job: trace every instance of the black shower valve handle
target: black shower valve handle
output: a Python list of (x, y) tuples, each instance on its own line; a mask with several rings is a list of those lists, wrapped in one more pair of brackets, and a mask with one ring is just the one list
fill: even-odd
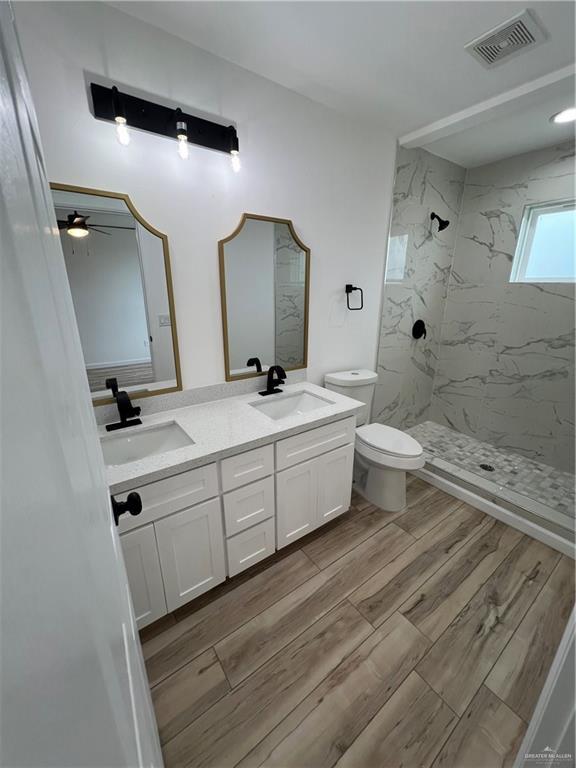
[(412, 330), (412, 335), (414, 339), (426, 338), (427, 332), (426, 327), (424, 321), (419, 319), (414, 324)]

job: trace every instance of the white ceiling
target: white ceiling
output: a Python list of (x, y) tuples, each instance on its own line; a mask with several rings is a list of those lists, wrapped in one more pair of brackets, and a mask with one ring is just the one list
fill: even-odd
[[(509, 2), (393, 0), (389, 2), (316, 2), (246, 2), (134, 1), (112, 3), (115, 7), (314, 100), (342, 112), (380, 120), (393, 133), (400, 136), (574, 62), (574, 3), (561, 1)], [(527, 7), (532, 9), (549, 34), (547, 42), (488, 71), (464, 51), (465, 44)]]

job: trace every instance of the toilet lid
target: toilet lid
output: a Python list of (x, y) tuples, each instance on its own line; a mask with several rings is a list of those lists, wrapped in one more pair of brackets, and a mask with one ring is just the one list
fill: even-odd
[(397, 429), (378, 423), (374, 423), (359, 427), (356, 431), (357, 440), (369, 446), (375, 450), (391, 455), (401, 457), (412, 458), (419, 457), (423, 451), (422, 446), (411, 436)]

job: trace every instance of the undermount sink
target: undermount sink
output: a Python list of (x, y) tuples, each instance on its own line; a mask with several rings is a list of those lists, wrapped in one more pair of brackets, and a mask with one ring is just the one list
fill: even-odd
[(283, 395), (271, 395), (262, 400), (262, 402), (253, 402), (248, 404), (269, 418), (277, 421), (299, 415), (302, 415), (333, 404), (333, 402), (329, 400), (307, 392), (298, 392), (298, 393)]
[(120, 434), (107, 435), (100, 438), (104, 461), (107, 466), (121, 465), (188, 446), (193, 445), (194, 441), (189, 436), (177, 423), (172, 421), (160, 425), (141, 428), (131, 432), (132, 428), (128, 428)]

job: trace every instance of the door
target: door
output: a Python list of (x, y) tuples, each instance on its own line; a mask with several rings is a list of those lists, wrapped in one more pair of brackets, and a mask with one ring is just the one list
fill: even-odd
[(139, 630), (166, 614), (167, 610), (159, 558), (153, 524), (148, 525), (125, 534), (120, 537), (136, 622)]
[(351, 500), (352, 477), (354, 454), (354, 445), (347, 445), (323, 455), (317, 459), (318, 477), (318, 524), (321, 525), (328, 522), (349, 509)]
[(35, 766), (124, 767), (163, 765), (119, 541), (112, 519), (106, 479), (74, 312), (41, 154), (35, 116), (23, 68), (10, 4), (0, 2), (0, 355), (0, 504), (1, 508), (0, 569), (2, 640), (0, 647), (0, 765), (19, 768)]
[(222, 518), (220, 499), (213, 499), (167, 517), (155, 523), (155, 527), (164, 582), (168, 611), (172, 611), (225, 580), (226, 575)]
[(316, 459), (292, 467), (277, 473), (276, 479), (277, 497), (277, 548), (281, 548), (309, 533), (317, 526), (317, 482)]

